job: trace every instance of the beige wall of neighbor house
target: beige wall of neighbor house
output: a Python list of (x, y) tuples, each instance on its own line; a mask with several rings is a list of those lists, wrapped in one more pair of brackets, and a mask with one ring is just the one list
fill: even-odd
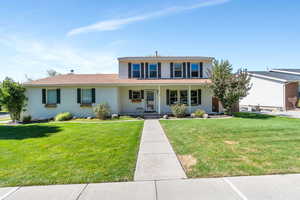
[(284, 108), (285, 106), (285, 97), (284, 86), (285, 84), (281, 82), (263, 79), (264, 78), (251, 77), (251, 81), (252, 87), (249, 92), (249, 95), (242, 99), (240, 103), (240, 105), (245, 106), (251, 105), (252, 106), (258, 106), (256, 105), (270, 107)]
[[(107, 102), (110, 106), (113, 113), (118, 113), (119, 109), (118, 96), (118, 87), (96, 87), (90, 86), (92, 87), (28, 87), (26, 91), (26, 95), (28, 98), (28, 103), (26, 108), (26, 112), (22, 115), (30, 115), (34, 119), (48, 119), (53, 117), (59, 113), (64, 112), (71, 112), (74, 116), (79, 117), (83, 117), (94, 116), (93, 109), (90, 107), (81, 107), (77, 102), (77, 88), (96, 88), (96, 103), (93, 105)], [(56, 106), (57, 107), (51, 108), (46, 107), (42, 102), (42, 88), (50, 89), (54, 89), (61, 88), (61, 103)]]
[[(176, 63), (190, 62), (191, 63), (198, 63), (202, 62), (203, 64), (203, 78), (208, 78), (212, 67), (212, 63), (210, 62), (204, 61), (198, 60), (200, 61), (190, 61), (184, 60), (186, 61), (157, 61), (161, 63), (161, 78), (171, 78), (170, 71), (170, 64), (171, 62)], [(125, 79), (129, 78), (128, 77), (128, 64), (129, 62), (120, 61), (119, 64), (119, 77)], [(130, 63), (139, 63), (144, 62), (145, 64), (145, 61), (133, 61)], [(149, 63), (158, 63), (156, 62), (146, 61)], [(187, 69), (186, 72), (187, 74)]]

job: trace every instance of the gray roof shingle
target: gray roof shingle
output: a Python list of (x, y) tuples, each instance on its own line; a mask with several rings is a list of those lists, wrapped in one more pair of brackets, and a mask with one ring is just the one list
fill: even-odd
[(283, 82), (287, 82), (300, 81), (300, 75), (284, 73), (271, 71), (249, 71), (248, 73), (254, 76), (257, 75), (263, 76), (267, 78), (269, 77), (271, 79), (281, 79), (277, 81), (283, 80), (281, 81)]

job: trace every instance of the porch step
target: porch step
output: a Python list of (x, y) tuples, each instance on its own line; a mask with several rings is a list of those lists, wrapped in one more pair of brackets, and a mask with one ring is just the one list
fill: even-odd
[(144, 113), (144, 119), (159, 119), (160, 117), (161, 116), (157, 113)]

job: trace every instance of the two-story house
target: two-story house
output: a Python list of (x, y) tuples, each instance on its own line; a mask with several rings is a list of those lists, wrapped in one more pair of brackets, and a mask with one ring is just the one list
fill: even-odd
[(187, 104), (189, 114), (199, 108), (204, 110), (209, 113), (219, 111), (219, 102), (215, 100), (211, 92), (206, 85), (210, 83), (209, 72), (212, 66), (213, 57), (204, 57), (196, 56), (190, 57), (176, 56), (150, 56), (148, 57), (126, 57), (118, 58), (119, 64), (119, 74), (80, 74), (72, 73), (46, 78), (24, 83), (28, 100), (27, 111), (23, 115), (31, 115), (33, 119), (40, 119), (51, 118), (61, 112), (71, 112), (74, 116), (81, 117), (93, 116), (93, 111), (92, 106), (98, 104), (107, 102), (111, 109), (112, 113), (117, 113), (123, 115), (139, 115), (142, 113), (148, 113), (167, 114), (171, 113), (170, 106), (178, 103)]

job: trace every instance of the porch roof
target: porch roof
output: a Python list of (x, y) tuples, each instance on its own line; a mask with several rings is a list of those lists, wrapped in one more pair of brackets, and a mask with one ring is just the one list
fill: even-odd
[(211, 83), (210, 79), (120, 79), (117, 74), (64, 74), (56, 76), (40, 79), (24, 83), (23, 86), (33, 86), (31, 87), (38, 86), (77, 86), (106, 85), (115, 85), (119, 86), (126, 85), (194, 85)]

